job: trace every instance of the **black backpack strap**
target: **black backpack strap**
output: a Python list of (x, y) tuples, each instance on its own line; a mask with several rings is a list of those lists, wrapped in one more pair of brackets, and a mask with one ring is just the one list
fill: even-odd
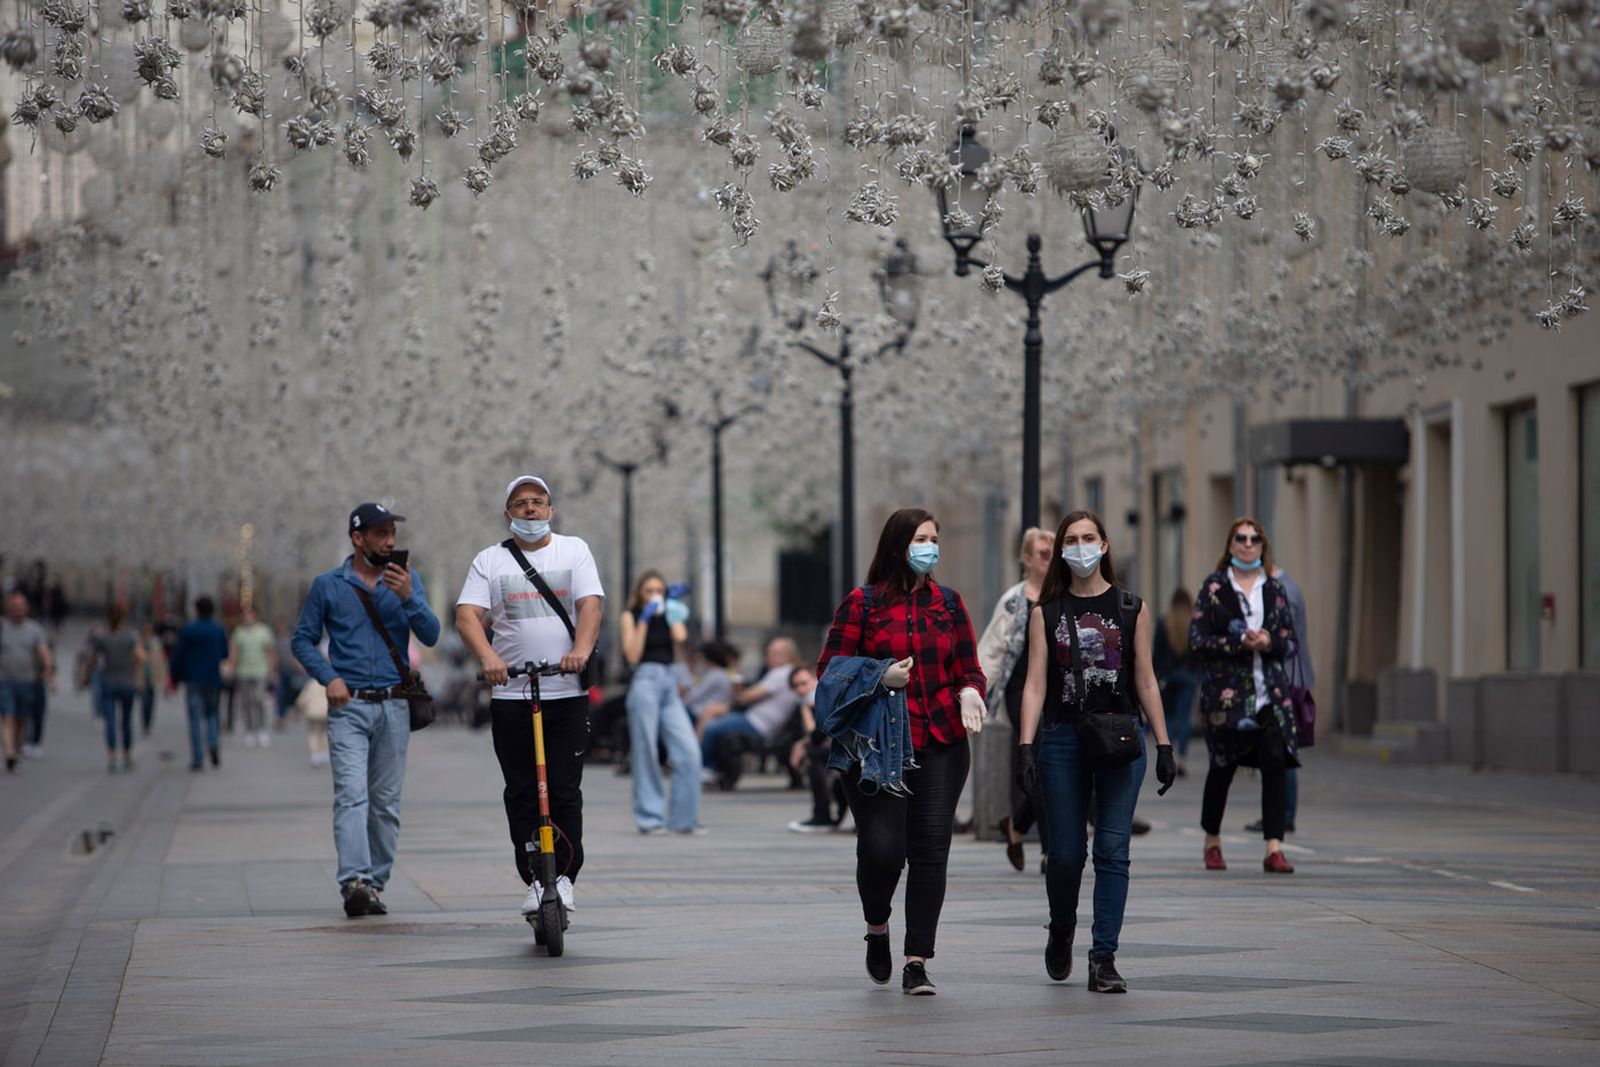
[(1046, 718), (1052, 714), (1052, 709), (1059, 708), (1062, 701), (1060, 669), (1056, 659), (1055, 635), (1059, 626), (1063, 611), (1063, 603), (1060, 599), (1040, 604), (1045, 634), (1045, 651), (1047, 666), (1046, 689), (1046, 702), (1043, 713)]
[(1128, 654), (1126, 658), (1127, 698), (1130, 705), (1142, 716), (1143, 710), (1138, 697), (1134, 670), (1137, 652), (1136, 635), (1138, 618), (1143, 606), (1142, 598), (1128, 589), (1119, 587), (1119, 612), (1127, 642), (1126, 647)]
[(368, 616), (387, 648), (399, 675), (401, 685), (407, 684), (411, 676), (411, 669), (401, 654), (384, 624), (367, 590), (358, 584), (353, 587)]
[(574, 623), (562, 602), (532, 565), (514, 539), (509, 538), (500, 544), (509, 550), (523, 571), (526, 578), (541, 594), (565, 626), (569, 633), (569, 638), (575, 642), (576, 632)]

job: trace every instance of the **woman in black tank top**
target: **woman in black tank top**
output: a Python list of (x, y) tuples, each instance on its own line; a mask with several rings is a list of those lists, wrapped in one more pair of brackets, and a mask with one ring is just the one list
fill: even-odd
[(1118, 586), (1102, 522), (1092, 512), (1078, 511), (1067, 515), (1056, 534), (1056, 551), (1029, 622), (1029, 658), (1019, 731), (1019, 770), (1025, 788), (1037, 786), (1049, 819), (1049, 861), (1046, 876), (1050, 918), (1045, 960), (1048, 977), (1059, 982), (1069, 975), (1079, 893), (1087, 851), (1087, 824), (1091, 803), (1095, 814), (1094, 855), (1095, 868), (1093, 942), (1088, 954), (1088, 989), (1095, 992), (1120, 993), (1128, 989), (1114, 964), (1127, 898), (1130, 842), (1135, 807), (1147, 764), (1141, 736), (1138, 759), (1115, 767), (1090, 761), (1075, 729), (1079, 718), (1102, 709), (1129, 711), (1142, 705), (1157, 743), (1157, 776), (1165, 791), (1177, 775), (1150, 655), (1154, 622), (1149, 611), (1137, 597)]

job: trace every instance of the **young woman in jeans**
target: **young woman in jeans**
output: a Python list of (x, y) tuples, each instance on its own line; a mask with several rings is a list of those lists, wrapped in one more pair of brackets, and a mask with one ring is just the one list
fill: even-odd
[(1219, 833), (1229, 791), (1237, 766), (1258, 767), (1262, 785), (1262, 833), (1267, 845), (1262, 867), (1268, 873), (1292, 874), (1294, 869), (1281, 850), (1286, 820), (1287, 770), (1299, 766), (1293, 712), (1283, 664), (1294, 654), (1291, 608), (1283, 586), (1274, 577), (1270, 546), (1258, 522), (1244, 516), (1233, 521), (1217, 570), (1202, 582), (1190, 629), (1190, 645), (1201, 667), (1200, 706), (1211, 763), (1204, 789), (1201, 822), (1205, 834), (1204, 861), (1207, 870), (1226, 870)]
[[(1088, 954), (1088, 990), (1120, 994), (1128, 988), (1114, 964), (1126, 904), (1133, 814), (1147, 764), (1141, 735), (1139, 757), (1131, 763), (1108, 768), (1090, 763), (1081, 750), (1075, 721), (1089, 709), (1142, 707), (1157, 742), (1156, 774), (1164, 793), (1177, 776), (1151, 657), (1153, 618), (1148, 607), (1119, 588), (1103, 523), (1093, 512), (1075, 511), (1066, 516), (1056, 534), (1057, 555), (1052, 561), (1030, 620), (1028, 673), (1023, 692), (1018, 769), (1025, 789), (1039, 788), (1050, 826), (1050, 862), (1045, 875), (1050, 914), (1045, 959), (1047, 975), (1058, 982), (1068, 978), (1080, 887), (1087, 853), (1087, 822), (1093, 802), (1095, 868), (1093, 942)], [(1073, 632), (1076, 628), (1077, 664), (1073, 663)], [(1085, 694), (1077, 694), (1077, 676), (1081, 675)], [(1046, 617), (1060, 621), (1047, 628)]]
[(846, 797), (857, 828), (857, 884), (867, 926), (866, 969), (874, 982), (886, 984), (893, 973), (888, 923), (892, 899), (903, 871), (908, 867), (902, 991), (915, 996), (935, 993), (924, 963), (934, 955), (936, 930), (946, 890), (946, 873), (955, 809), (971, 763), (967, 735), (982, 729), (985, 679), (977, 660), (973, 628), (959, 595), (934, 583), (930, 572), (939, 559), (939, 526), (931, 514), (917, 507), (894, 511), (883, 528), (865, 588), (852, 591), (838, 608), (816, 670), (820, 677), (836, 655), (893, 661), (881, 684), (905, 691), (916, 766), (904, 770), (908, 797), (880, 791), (868, 796), (859, 789), (861, 767), (853, 766), (846, 775)]
[[(625, 701), (629, 725), (634, 817), (639, 832), (649, 834), (670, 830), (687, 834), (698, 830), (701, 762), (693, 725), (678, 692), (678, 674), (674, 666), (678, 652), (687, 642), (687, 607), (666, 597), (667, 583), (657, 571), (646, 571), (638, 580), (627, 610), (621, 615), (621, 641), (624, 657), (634, 671)], [(669, 809), (657, 746), (664, 741), (672, 768), (671, 801)]]

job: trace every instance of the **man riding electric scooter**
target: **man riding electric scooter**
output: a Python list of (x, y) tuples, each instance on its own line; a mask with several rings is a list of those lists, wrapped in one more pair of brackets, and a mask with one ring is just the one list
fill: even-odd
[[(567, 912), (575, 910), (573, 887), (583, 864), (581, 776), (589, 737), (588, 698), (581, 676), (594, 651), (601, 623), (604, 594), (593, 557), (584, 540), (550, 532), (554, 510), (549, 485), (539, 477), (523, 474), (509, 483), (502, 498), (511, 537), (477, 553), (457, 601), (456, 625), (463, 642), (480, 663), (485, 680), (495, 684), (491, 704), (493, 744), (505, 779), (504, 800), (517, 871), (529, 889), (521, 907), (523, 915), (534, 922), (544, 890), (536, 860), (540, 821), (539, 763), (529, 697), (539, 699), (557, 879), (555, 888)], [(533, 690), (528, 677), (508, 678), (508, 664), (520, 665), (548, 664), (551, 670)]]

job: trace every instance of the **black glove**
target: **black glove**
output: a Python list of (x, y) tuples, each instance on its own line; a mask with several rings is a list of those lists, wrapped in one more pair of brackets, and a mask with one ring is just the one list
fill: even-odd
[(1038, 785), (1037, 762), (1036, 758), (1037, 746), (1031, 742), (1018, 745), (1016, 773), (1016, 783), (1023, 793), (1030, 796), (1036, 795)]
[(1161, 783), (1161, 787), (1158, 791), (1158, 796), (1164, 795), (1176, 780), (1177, 774), (1176, 764), (1171, 744), (1157, 745), (1156, 775), (1157, 780)]

